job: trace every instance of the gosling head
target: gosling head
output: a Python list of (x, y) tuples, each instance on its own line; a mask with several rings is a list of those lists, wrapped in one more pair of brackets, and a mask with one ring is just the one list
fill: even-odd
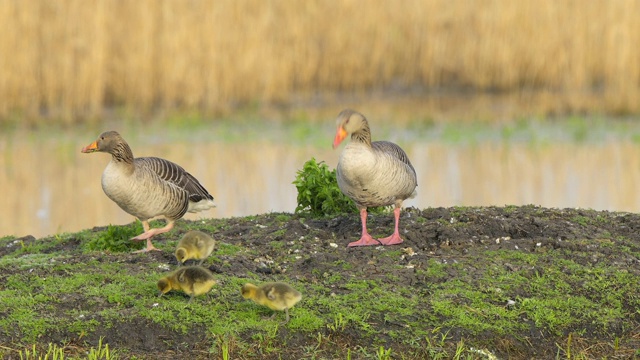
[(175, 256), (179, 264), (183, 265), (186, 260), (187, 256), (187, 252), (186, 249), (181, 247), (182, 248), (178, 248), (175, 252)]
[(256, 292), (258, 289), (256, 286), (250, 283), (247, 283), (242, 286), (241, 291), (243, 298), (247, 299), (255, 297)]
[(158, 281), (157, 286), (159, 290), (158, 296), (160, 297), (173, 289), (170, 282), (168, 278), (163, 278)]

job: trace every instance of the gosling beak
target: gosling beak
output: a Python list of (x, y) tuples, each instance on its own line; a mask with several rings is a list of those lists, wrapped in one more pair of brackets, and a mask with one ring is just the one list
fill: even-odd
[(97, 141), (94, 141), (94, 142), (82, 148), (81, 152), (84, 153), (89, 153), (94, 152), (98, 150)]
[(336, 132), (335, 139), (334, 137), (333, 147), (334, 149), (346, 138), (347, 134), (347, 133), (342, 126), (339, 126)]

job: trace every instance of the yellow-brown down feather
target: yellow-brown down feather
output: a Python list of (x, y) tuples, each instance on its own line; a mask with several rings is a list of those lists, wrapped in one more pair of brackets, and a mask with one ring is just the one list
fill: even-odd
[(268, 307), (273, 310), (283, 311), (292, 307), (301, 300), (302, 294), (287, 284), (279, 282), (274, 283), (266, 283), (259, 286), (259, 287), (249, 283), (244, 285), (241, 290), (242, 296), (246, 299), (250, 299), (257, 303)]
[(216, 281), (212, 273), (208, 270), (202, 267), (196, 266), (191, 266), (187, 267), (183, 267), (168, 275), (160, 279), (157, 284), (159, 290), (162, 295), (172, 290), (176, 290), (184, 292), (192, 297), (201, 295), (209, 292), (216, 283)]
[(215, 245), (215, 240), (207, 234), (200, 231), (188, 231), (181, 239), (178, 244), (175, 252), (175, 256), (178, 262), (182, 264), (187, 260), (192, 259), (200, 260), (200, 266), (209, 255), (213, 252)]

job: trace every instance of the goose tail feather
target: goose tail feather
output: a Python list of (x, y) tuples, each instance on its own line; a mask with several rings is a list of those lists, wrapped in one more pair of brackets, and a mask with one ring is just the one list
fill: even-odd
[(191, 212), (197, 212), (207, 210), (216, 207), (216, 205), (212, 199), (203, 199), (197, 202), (189, 202), (188, 210), (186, 211)]

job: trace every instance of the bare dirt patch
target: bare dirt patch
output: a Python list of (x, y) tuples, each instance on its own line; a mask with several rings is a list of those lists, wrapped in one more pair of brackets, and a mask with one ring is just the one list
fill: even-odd
[[(275, 340), (268, 341), (256, 331), (227, 334), (215, 333), (205, 324), (189, 324), (186, 332), (139, 315), (137, 309), (113, 300), (102, 300), (75, 292), (60, 295), (43, 310), (49, 318), (65, 323), (76, 310), (88, 314), (96, 326), (90, 331), (75, 332), (64, 326), (37, 336), (37, 344), (57, 343), (65, 345), (70, 354), (97, 343), (99, 338), (127, 356), (152, 359), (183, 357), (218, 358), (222, 354), (219, 345), (223, 336), (233, 336), (227, 346), (234, 359), (259, 359), (346, 358), (347, 348), (353, 359), (374, 355), (371, 344), (392, 350), (390, 358), (430, 358), (439, 347), (451, 357), (462, 339), (468, 355), (483, 358), (479, 353), (471, 353), (470, 347), (485, 349), (503, 359), (554, 358), (559, 350), (590, 357), (633, 358), (640, 347), (640, 293), (629, 293), (627, 298), (606, 298), (607, 287), (591, 281), (590, 271), (615, 278), (615, 272), (623, 272), (631, 279), (640, 280), (640, 215), (573, 209), (549, 209), (534, 206), (514, 207), (405, 209), (401, 214), (401, 233), (405, 241), (401, 246), (346, 248), (346, 244), (359, 236), (360, 222), (356, 213), (324, 219), (288, 214), (270, 214), (252, 217), (179, 222), (177, 229), (154, 240), (158, 244), (174, 242), (189, 229), (209, 230), (218, 242), (241, 250), (227, 253), (216, 248), (215, 261), (206, 263), (225, 286), (225, 279), (256, 278), (266, 281), (284, 278), (300, 287), (305, 297), (314, 299), (312, 306), (301, 302), (298, 307), (308, 306), (318, 317), (331, 319), (330, 308), (322, 308), (322, 298), (346, 296), (354, 292), (354, 287), (343, 285), (354, 280), (370, 280), (386, 291), (412, 298), (414, 308), (397, 314), (371, 310), (364, 324), (351, 323), (333, 327), (330, 320), (320, 327), (309, 332), (286, 325), (277, 326)], [(38, 253), (51, 254), (53, 261), (64, 261), (65, 266), (1, 266), (0, 291), (18, 291), (9, 280), (16, 276), (65, 277), (74, 266), (87, 263), (87, 268), (99, 268), (103, 264), (127, 274), (144, 276), (159, 263), (174, 268), (177, 264), (169, 245), (161, 252), (138, 254), (81, 251), (82, 244), (91, 233), (103, 232), (106, 228), (94, 228), (88, 234), (78, 235), (39, 249)], [(564, 283), (550, 278), (549, 286), (571, 285), (570, 296), (595, 302), (621, 302), (614, 310), (625, 316), (601, 322), (596, 319), (555, 324), (553, 319), (534, 319), (535, 310), (526, 306), (533, 296), (531, 288), (505, 277), (517, 273), (519, 281), (534, 283), (555, 271), (568, 277)], [(485, 313), (486, 304), (499, 308), (519, 308), (516, 318), (521, 323), (517, 330), (501, 332), (498, 325), (485, 328), (453, 313), (460, 309), (489, 323), (500, 324), (495, 314)], [(0, 257), (34, 256), (32, 252), (17, 249), (41, 244), (52, 239), (3, 239)], [(13, 350), (29, 344), (20, 326), (0, 328), (0, 344)], [(370, 216), (368, 224), (373, 237), (388, 236), (394, 227), (391, 214)], [(463, 293), (442, 295), (442, 286), (456, 281), (478, 295), (477, 299)], [(446, 340), (437, 345), (424, 341), (426, 334), (446, 334)], [(108, 308), (118, 308), (119, 318), (105, 318), (97, 314)], [(451, 314), (437, 306), (443, 301), (454, 305)], [(211, 301), (222, 301), (225, 294), (213, 291)], [(0, 309), (1, 316), (11, 316), (16, 308)], [(16, 353), (8, 351), (3, 356), (16, 359)], [(405, 333), (417, 336), (414, 343)], [(370, 300), (364, 295), (359, 301), (365, 303)], [(578, 305), (574, 317), (581, 318)], [(493, 294), (500, 291), (506, 293), (503, 297)], [(502, 300), (514, 300), (514, 306)], [(498, 285), (491, 284), (492, 275)]]

